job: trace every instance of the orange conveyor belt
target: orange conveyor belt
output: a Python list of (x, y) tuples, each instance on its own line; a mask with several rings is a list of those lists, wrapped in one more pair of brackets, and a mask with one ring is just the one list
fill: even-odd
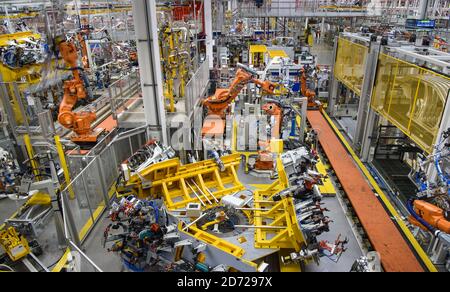
[(336, 135), (320, 111), (308, 111), (308, 119), (313, 129), (317, 130), (319, 141), (327, 157), (351, 203), (374, 249), (379, 252), (384, 270), (388, 272), (423, 272), (424, 269), (411, 248), (403, 237), (401, 233), (377, 197), (355, 162)]

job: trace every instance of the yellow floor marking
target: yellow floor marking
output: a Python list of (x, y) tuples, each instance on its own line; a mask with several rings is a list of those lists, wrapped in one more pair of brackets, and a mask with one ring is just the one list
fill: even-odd
[(67, 263), (68, 259), (68, 256), (70, 252), (70, 250), (68, 247), (65, 253), (60, 260), (53, 269), (52, 272), (61, 272), (61, 271)]
[[(336, 195), (336, 190), (334, 186), (331, 181), (332, 180), (328, 178), (323, 180), (324, 185), (318, 187), (321, 193), (321, 194), (328, 195)], [(321, 160), (320, 159), (316, 165), (316, 167), (319, 173), (325, 176), (329, 175), (328, 174), (327, 171), (327, 167), (323, 164)]]
[[(79, 233), (79, 236), (80, 240), (83, 240), (93, 225), (92, 219), (90, 217), (87, 223), (86, 223)], [(105, 209), (105, 206), (100, 205), (94, 213), (93, 215), (94, 219), (94, 221), (98, 219)]]

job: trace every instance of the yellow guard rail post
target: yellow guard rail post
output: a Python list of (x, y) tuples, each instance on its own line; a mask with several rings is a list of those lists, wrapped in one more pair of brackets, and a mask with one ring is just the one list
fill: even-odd
[[(66, 185), (67, 186), (71, 185), (71, 180), (70, 174), (63, 147), (61, 143), (60, 138), (59, 136), (55, 136), (55, 143), (57, 150), (61, 166), (62, 170), (63, 169)], [(73, 200), (75, 199), (75, 194), (73, 190), (72, 186), (70, 186), (69, 189), (70, 199)]]

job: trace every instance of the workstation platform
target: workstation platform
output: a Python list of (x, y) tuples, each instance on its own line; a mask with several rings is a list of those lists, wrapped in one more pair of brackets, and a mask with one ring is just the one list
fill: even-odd
[(411, 245), (410, 239), (405, 239), (404, 231), (399, 230), (399, 222), (403, 222), (401, 218), (395, 218), (393, 221), (393, 214), (388, 213), (384, 204), (380, 198), (381, 194), (375, 192), (373, 186), (370, 185), (367, 178), (360, 168), (362, 164), (358, 165), (343, 143), (339, 136), (343, 137), (340, 133), (336, 133), (323, 113), (319, 111), (308, 111), (308, 120), (311, 125), (318, 133), (319, 141), (323, 150), (352, 205), (375, 251), (380, 253), (383, 268), (387, 271), (392, 272), (421, 272), (426, 270), (421, 260), (418, 259), (416, 250)]

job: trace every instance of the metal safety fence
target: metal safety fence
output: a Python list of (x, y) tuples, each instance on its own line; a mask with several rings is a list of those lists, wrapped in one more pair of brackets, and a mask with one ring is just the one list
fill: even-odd
[(364, 80), (366, 60), (369, 52), (369, 48), (359, 44), (357, 44), (343, 38), (339, 38), (335, 66), (334, 70), (335, 78), (341, 82), (360, 97)]
[[(100, 220), (103, 213), (108, 208), (115, 193), (114, 185), (120, 175), (119, 168), (120, 164), (131, 156), (148, 141), (147, 128), (144, 127), (117, 135), (109, 144), (104, 147), (92, 150), (87, 155), (79, 156), (70, 156), (68, 159), (72, 175), (76, 174), (69, 185), (61, 192), (61, 198), (64, 217), (64, 228), (66, 237), (71, 249), (80, 253), (83, 245), (93, 229)], [(95, 270), (99, 271), (98, 267), (84, 254), (82, 254), (83, 263), (81, 268), (85, 271)]]
[(186, 86), (185, 105), (186, 114), (191, 114), (202, 97), (204, 93), (208, 86), (210, 78), (209, 63), (204, 61), (195, 74), (191, 79)]
[(436, 141), (449, 93), (450, 89), (450, 78), (448, 77), (420, 67), (414, 64), (403, 61), (385, 54), (380, 54), (379, 58), (377, 76), (375, 82), (371, 104), (372, 108), (378, 113), (402, 131), (416, 143), (421, 148), (429, 153), (433, 152), (433, 146)]
[(137, 94), (141, 91), (140, 76), (139, 71), (135, 70), (124, 76), (110, 85), (108, 89), (109, 100), (111, 103), (111, 110), (113, 114), (114, 119), (120, 124), (122, 119), (118, 117), (126, 113), (126, 115), (142, 115), (142, 121), (145, 121), (141, 107), (143, 103), (142, 97)]

